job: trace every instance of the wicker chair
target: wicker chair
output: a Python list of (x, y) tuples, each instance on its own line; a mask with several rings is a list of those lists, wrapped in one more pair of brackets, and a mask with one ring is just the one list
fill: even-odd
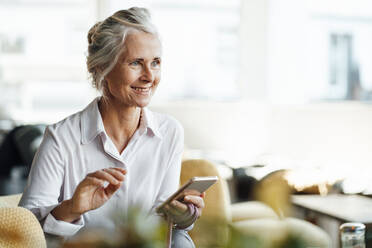
[(21, 207), (17, 207), (19, 201), (21, 197), (21, 193), (16, 195), (4, 196), (0, 196), (0, 247), (5, 248), (46, 248), (46, 242), (44, 234), (39, 222), (36, 218), (33, 213), (26, 209)]
[(204, 200), (206, 205), (203, 211), (202, 216), (195, 224), (193, 229), (189, 232), (197, 247), (218, 247), (227, 242), (228, 236), (228, 231), (221, 229), (221, 225), (217, 225), (218, 221), (230, 223), (235, 228), (247, 235), (258, 238), (262, 243), (264, 247), (275, 247), (278, 241), (285, 239), (290, 236), (295, 236), (302, 239), (305, 243), (307, 247), (313, 247), (326, 248), (330, 247), (331, 242), (328, 234), (318, 227), (301, 219), (289, 218), (280, 219), (273, 209), (263, 203), (256, 201), (251, 201), (234, 204), (230, 203), (229, 195), (226, 181), (221, 178), (214, 164), (204, 160), (186, 160), (182, 162), (181, 179), (182, 185), (192, 177), (197, 176), (218, 176), (220, 180), (207, 191), (206, 196)]

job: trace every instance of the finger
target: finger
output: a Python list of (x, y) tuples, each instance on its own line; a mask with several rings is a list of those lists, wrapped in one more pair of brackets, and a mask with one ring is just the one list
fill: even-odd
[(200, 196), (200, 197), (205, 198), (206, 194), (206, 192), (203, 192)]
[(169, 204), (171, 209), (178, 214), (181, 214), (179, 215), (186, 213), (188, 209), (187, 205), (180, 202), (176, 200), (173, 201)]
[(190, 195), (194, 195), (199, 196), (202, 194), (198, 191), (196, 190), (192, 190), (188, 189), (182, 192), (180, 197), (178, 198), (183, 199), (185, 196)]
[(170, 210), (170, 206), (168, 204), (163, 207), (164, 211), (169, 211)]
[(112, 169), (120, 171), (123, 175), (127, 174), (127, 170), (123, 168), (117, 167), (111, 167)]
[(109, 184), (104, 190), (107, 196), (107, 197), (111, 197), (121, 186), (122, 184), (120, 181), (120, 183), (116, 185), (112, 184)]
[(169, 217), (174, 215), (171, 213), (170, 206), (168, 204), (164, 206), (164, 208), (163, 206), (161, 210), (162, 212), (163, 213), (167, 216)]
[(189, 195), (184, 198), (184, 202), (191, 203), (195, 205), (197, 207), (202, 209), (205, 206), (203, 198), (202, 198), (199, 196), (198, 196)]
[[(181, 212), (183, 211), (178, 208), (180, 207), (175, 207), (170, 204), (172, 203), (168, 204), (164, 207), (164, 211), (169, 215), (173, 217), (176, 217), (184, 214), (186, 212)], [(186, 209), (187, 211), (187, 207), (186, 205)]]
[(119, 181), (123, 181), (125, 177), (123, 173), (120, 171), (113, 168), (106, 168), (102, 170), (111, 174), (111, 175), (115, 177), (115, 179), (117, 179)]
[(103, 170), (100, 170), (95, 172), (89, 175), (92, 177), (95, 177), (102, 180), (106, 181), (110, 184), (114, 184), (115, 185), (119, 184), (120, 181), (115, 178), (114, 176), (107, 172)]
[(94, 185), (99, 187), (103, 187), (105, 182), (105, 180), (100, 179), (96, 177), (91, 176), (87, 176), (83, 181), (81, 185), (83, 187), (89, 185)]
[(162, 208), (163, 212), (167, 214), (169, 216), (173, 216), (177, 215), (177, 213), (175, 209), (168, 204), (166, 205)]

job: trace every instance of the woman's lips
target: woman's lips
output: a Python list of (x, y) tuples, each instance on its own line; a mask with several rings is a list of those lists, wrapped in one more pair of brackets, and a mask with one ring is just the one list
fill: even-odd
[(149, 95), (150, 91), (151, 91), (151, 87), (133, 87), (131, 86), (132, 89), (134, 89), (135, 93), (142, 95)]

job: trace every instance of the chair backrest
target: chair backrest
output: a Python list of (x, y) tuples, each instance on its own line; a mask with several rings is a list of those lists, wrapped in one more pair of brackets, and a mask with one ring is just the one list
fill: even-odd
[(32, 163), (35, 154), (42, 140), (43, 134), (45, 130), (45, 125), (39, 124), (41, 125), (27, 125), (23, 126), (18, 130), (15, 132), (14, 137), (13, 136), (15, 146), (16, 146), (20, 156), (22, 159), (22, 164), (27, 165), (25, 166), (30, 167)]
[(31, 248), (46, 248), (46, 242), (44, 234), (39, 222), (36, 218), (32, 212), (27, 209), (20, 207), (0, 207), (0, 247), (5, 248), (22, 248), (26, 247)]
[(3, 176), (8, 177), (11, 175), (13, 167), (25, 167), (24, 176), (27, 177), (34, 156), (41, 142), (46, 125), (42, 124), (38, 125), (26, 125), (18, 126), (13, 129), (5, 135), (4, 139), (0, 144), (0, 175)]
[(226, 181), (221, 177), (215, 165), (212, 163), (205, 160), (186, 160), (182, 162), (181, 177), (181, 185), (187, 182), (191, 178), (197, 176), (217, 176), (220, 180), (208, 190), (207, 189), (205, 200), (205, 207), (203, 211), (202, 216), (195, 224), (193, 229), (189, 232), (197, 247), (202, 247), (209, 246), (212, 244), (216, 244), (215, 248), (227, 240), (227, 229), (225, 224), (230, 222), (231, 220), (230, 198)]

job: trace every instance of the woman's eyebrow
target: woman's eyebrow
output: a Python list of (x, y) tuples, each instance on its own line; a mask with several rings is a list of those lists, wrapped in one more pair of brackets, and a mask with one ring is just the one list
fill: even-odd
[[(127, 60), (132, 61), (142, 61), (140, 62), (144, 61), (144, 58), (140, 57), (133, 57), (135, 58), (130, 58)], [(153, 60), (161, 60), (161, 57), (154, 57)]]
[(139, 57), (134, 57), (130, 58), (126, 58), (125, 60), (129, 62), (134, 61), (144, 61), (144, 59)]

